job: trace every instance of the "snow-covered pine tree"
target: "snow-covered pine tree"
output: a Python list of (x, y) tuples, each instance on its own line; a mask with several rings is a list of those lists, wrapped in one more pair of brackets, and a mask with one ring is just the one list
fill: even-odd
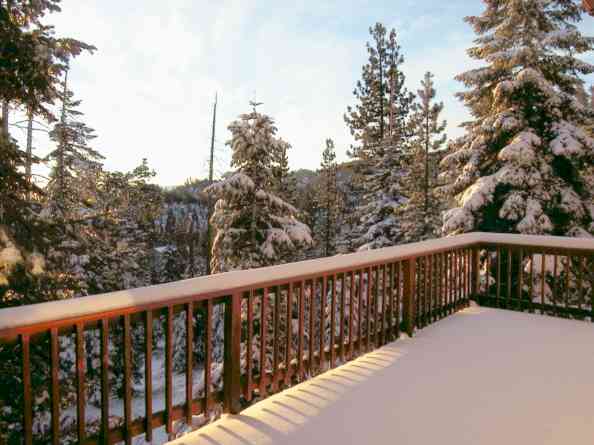
[[(10, 136), (8, 129), (8, 108), (23, 108), (34, 114), (49, 119), (53, 117), (49, 109), (56, 96), (59, 78), (67, 61), (84, 50), (93, 48), (73, 39), (55, 39), (52, 27), (43, 25), (40, 21), (44, 15), (59, 10), (57, 0), (41, 0), (33, 2), (0, 2), (0, 59), (2, 63), (2, 74), (0, 78), (0, 101), (3, 109), (0, 133), (0, 308), (70, 297), (68, 290), (71, 284), (61, 271), (52, 270), (45, 257), (46, 249), (55, 240), (53, 226), (38, 215), (38, 205), (29, 198), (42, 195), (42, 190), (28, 180), (26, 155)], [(23, 399), (18, 348), (8, 345), (0, 349), (4, 378), (0, 380), (0, 402), (2, 406), (0, 443), (21, 443), (23, 436), (22, 429)], [(48, 379), (47, 370), (32, 366), (33, 417), (38, 418), (48, 412), (47, 383)], [(31, 346), (31, 363), (40, 363), (47, 354), (47, 345), (42, 342)], [(71, 361), (60, 360), (62, 372), (70, 367)], [(69, 390), (63, 385), (62, 394)]]
[[(50, 120), (54, 117), (49, 108), (58, 95), (59, 79), (69, 60), (84, 50), (93, 51), (93, 46), (68, 38), (59, 39), (54, 36), (53, 28), (42, 24), (41, 19), (44, 15), (59, 10), (57, 0), (41, 0), (31, 4), (24, 2), (9, 2), (0, 4), (0, 39), (4, 44), (0, 46), (0, 58), (3, 62), (3, 69), (0, 78), (0, 101), (2, 105), (2, 123), (0, 127), (0, 169), (2, 176), (0, 183), (0, 258), (11, 259), (0, 263), (0, 293), (3, 305), (6, 292), (12, 288), (11, 299), (5, 304), (14, 305), (32, 301), (35, 295), (42, 301), (50, 296), (39, 292), (26, 292), (23, 281), (38, 275), (29, 273), (38, 270), (42, 260), (41, 256), (52, 237), (52, 227), (38, 215), (38, 208), (29, 198), (42, 195), (42, 190), (30, 181), (27, 172), (30, 165), (26, 156), (9, 134), (9, 109), (23, 107), (31, 114), (40, 115)], [(21, 272), (20, 278), (10, 277), (11, 273), (17, 270)], [(13, 254), (3, 253), (8, 248)]]
[(401, 232), (396, 214), (397, 209), (404, 203), (401, 187), (403, 172), (403, 154), (406, 150), (407, 136), (406, 124), (410, 106), (414, 97), (404, 86), (405, 77), (400, 68), (403, 60), (394, 29), (388, 34), (384, 25), (378, 23), (369, 30), (374, 43), (367, 43), (368, 61), (362, 68), (362, 80), (358, 81), (354, 93), (358, 102), (354, 108), (349, 106), (344, 117), (347, 124), (358, 145), (352, 149), (350, 154), (355, 160), (355, 171), (360, 205), (351, 222), (352, 232), (349, 236), (353, 238), (352, 243), (360, 249), (372, 249), (396, 244), (401, 238)]
[[(452, 178), (447, 192), (457, 197), (457, 206), (445, 213), (443, 231), (447, 235), (475, 230), (508, 233), (542, 234), (591, 237), (594, 233), (594, 189), (587, 174), (594, 161), (594, 141), (583, 129), (587, 116), (586, 109), (576, 96), (582, 81), (578, 76), (594, 73), (594, 67), (576, 57), (594, 47), (594, 39), (582, 35), (575, 25), (581, 18), (579, 7), (570, 0), (541, 1), (533, 0), (487, 0), (484, 14), (465, 18), (479, 36), (469, 51), (471, 57), (486, 62), (486, 66), (466, 72), (457, 77), (469, 90), (458, 94), (472, 112), (473, 120), (464, 124), (466, 134), (452, 143), (452, 152), (442, 163)], [(519, 288), (519, 259), (513, 255), (511, 266), (504, 257), (501, 267), (511, 267), (512, 274), (509, 278), (512, 290)], [(557, 294), (550, 291), (556, 280), (546, 273), (546, 293), (548, 299), (555, 299)], [(569, 300), (573, 303), (579, 298), (579, 292), (570, 292)], [(564, 270), (559, 272), (559, 280), (569, 279)], [(539, 268), (540, 256), (533, 258)], [(492, 275), (496, 272), (491, 268), (487, 275)], [(524, 298), (532, 298), (524, 291)], [(536, 291), (541, 285), (535, 282)]]
[(250, 113), (242, 115), (228, 126), (233, 138), (227, 143), (233, 150), (231, 165), (237, 169), (233, 175), (207, 188), (205, 192), (214, 196), (217, 200), (212, 220), (215, 235), (212, 251), (212, 269), (215, 273), (277, 264), (289, 261), (296, 252), (312, 243), (310, 229), (296, 218), (297, 210), (292, 206), (270, 192), (275, 183), (274, 172), (275, 163), (279, 152), (286, 148), (286, 143), (276, 136), (277, 131), (273, 119), (266, 115), (258, 113), (255, 109)]
[(338, 223), (340, 208), (340, 200), (337, 180), (338, 166), (336, 159), (335, 147), (332, 139), (326, 139), (326, 146), (322, 154), (322, 158), (317, 185), (317, 191), (316, 196), (318, 215), (316, 226), (314, 230), (314, 237), (319, 248), (322, 256), (331, 256), (336, 254), (336, 240), (339, 230)]
[(413, 103), (409, 126), (411, 141), (410, 161), (405, 184), (407, 199), (405, 206), (399, 211), (404, 239), (408, 242), (418, 241), (437, 237), (441, 228), (441, 213), (443, 209), (442, 201), (436, 194), (439, 156), (439, 152), (446, 140), (446, 120), (440, 120), (440, 115), (443, 110), (443, 102), (434, 102), (436, 94), (433, 81), (434, 75), (428, 71), (421, 82), (422, 88), (417, 91), (418, 102)]
[(83, 193), (79, 186), (85, 186), (85, 181), (80, 181), (81, 174), (90, 168), (97, 167), (103, 157), (97, 151), (90, 147), (89, 143), (96, 137), (93, 130), (82, 121), (82, 113), (76, 109), (80, 106), (81, 101), (73, 99), (73, 93), (68, 87), (68, 70), (66, 70), (62, 85), (63, 89), (60, 95), (61, 105), (60, 118), (50, 133), (50, 137), (57, 145), (56, 149), (51, 152), (47, 158), (53, 165), (47, 190), (49, 207), (52, 214), (66, 220), (79, 219), (84, 210)]
[[(242, 115), (228, 127), (233, 137), (227, 143), (233, 150), (231, 165), (237, 169), (232, 175), (208, 187), (205, 192), (217, 199), (211, 221), (214, 232), (211, 269), (215, 273), (273, 265), (291, 261), (313, 243), (309, 227), (298, 220), (296, 209), (271, 192), (276, 189), (275, 172), (276, 162), (279, 158), (279, 152), (286, 149), (286, 143), (276, 136), (277, 130), (271, 117), (257, 112), (254, 105), (253, 112)], [(217, 307), (213, 316), (215, 344), (213, 350), (214, 362), (220, 362), (222, 358), (221, 340), (223, 335), (222, 311)], [(283, 305), (283, 298), (275, 293), (269, 295), (269, 305)], [(259, 346), (254, 342), (254, 356), (259, 358)], [(258, 324), (259, 315), (254, 320)]]
[(452, 234), (475, 230), (510, 233), (547, 234), (590, 237), (593, 233), (594, 204), (591, 185), (586, 184), (580, 172), (594, 161), (594, 140), (579, 127), (584, 123), (585, 109), (574, 97), (580, 81), (576, 73), (584, 75), (594, 72), (594, 66), (580, 60), (575, 56), (593, 49), (594, 39), (582, 36), (574, 23), (581, 21), (580, 8), (571, 0), (558, 0), (545, 2), (534, 0), (487, 0), (484, 14), (465, 18), (479, 36), (469, 51), (470, 57), (487, 62), (486, 66), (463, 73), (457, 77), (470, 89), (458, 95), (470, 109), (474, 119), (463, 124), (467, 133), (453, 143), (453, 152), (442, 161), (454, 178), (449, 191), (457, 196), (458, 206), (445, 213), (443, 233)]

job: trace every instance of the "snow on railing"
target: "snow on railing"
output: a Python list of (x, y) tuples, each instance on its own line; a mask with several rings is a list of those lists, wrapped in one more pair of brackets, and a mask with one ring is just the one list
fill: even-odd
[[(397, 339), (403, 329), (411, 336), (415, 328), (421, 328), (464, 307), (472, 297), (481, 303), (510, 309), (537, 310), (546, 314), (593, 320), (593, 289), (594, 240), (588, 239), (473, 233), (447, 238), (272, 267), (227, 273), (150, 287), (0, 310), (0, 374), (0, 396), (6, 419), (0, 419), (0, 442), (24, 437), (26, 443), (50, 438), (55, 443), (115, 443), (144, 433), (148, 441), (164, 427), (169, 438), (184, 424), (187, 430), (206, 420), (220, 402), (226, 412), (238, 412), (243, 406)], [(64, 413), (72, 413), (70, 423), (64, 424)]]
[(83, 297), (77, 299), (43, 303), (0, 310), (0, 336), (8, 329), (71, 318), (87, 316), (155, 304), (171, 302), (193, 296), (199, 296), (203, 299), (213, 296), (219, 296), (255, 287), (261, 287), (268, 283), (298, 280), (302, 277), (333, 272), (347, 268), (360, 268), (370, 264), (429, 254), (433, 252), (483, 243), (496, 243), (523, 246), (537, 245), (543, 247), (582, 250), (594, 250), (594, 239), (486, 233), (476, 232), (456, 236), (380, 249), (255, 269), (231, 272), (157, 285)]

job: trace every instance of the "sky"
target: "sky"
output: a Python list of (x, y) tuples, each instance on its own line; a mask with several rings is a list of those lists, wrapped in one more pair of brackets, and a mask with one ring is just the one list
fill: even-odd
[[(346, 151), (353, 141), (343, 119), (347, 106), (355, 104), (353, 89), (367, 57), (365, 44), (369, 39), (369, 27), (379, 21), (396, 30), (405, 62), (403, 66), (407, 88), (415, 93), (426, 70), (434, 72), (437, 100), (443, 101), (448, 137), (454, 137), (463, 133), (458, 125), (469, 117), (466, 109), (453, 95), (463, 87), (453, 76), (479, 65), (465, 54), (475, 36), (462, 17), (481, 13), (483, 7), (479, 0), (335, 0), (304, 0), (297, 2), (266, 0), (62, 0), (62, 13), (52, 14), (47, 21), (55, 25), (57, 35), (77, 38), (98, 47), (94, 54), (79, 56), (72, 64), (68, 82), (79, 100), (87, 124), (96, 130), (94, 145), (105, 157), (105, 166), (109, 169), (125, 171), (133, 169), (145, 157), (157, 173), (156, 182), (165, 186), (181, 185), (186, 179), (207, 176), (214, 96), (219, 96), (216, 131), (216, 173), (229, 170), (230, 149), (224, 143), (231, 137), (226, 127), (242, 113), (250, 110), (249, 101), (255, 99), (263, 104), (258, 110), (275, 118), (279, 136), (291, 143), (289, 158), (291, 169), (318, 167), (326, 138), (334, 138), (339, 160), (347, 160)], [(47, 141), (38, 135), (34, 144), (40, 155), (46, 152)], [(585, 60), (594, 62), (591, 53)]]

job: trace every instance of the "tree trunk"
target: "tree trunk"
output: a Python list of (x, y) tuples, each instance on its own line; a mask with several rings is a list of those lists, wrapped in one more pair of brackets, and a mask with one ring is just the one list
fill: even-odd
[(7, 140), (9, 136), (8, 124), (9, 114), (9, 106), (8, 101), (3, 101), (2, 104), (2, 136), (4, 136)]
[(28, 114), (27, 135), (26, 158), (26, 164), (25, 168), (26, 174), (26, 180), (30, 185), (32, 181), (32, 144), (33, 122), (33, 114), (30, 110)]
[(428, 193), (429, 189), (429, 142), (430, 137), (429, 132), (429, 110), (426, 110), (426, 125), (425, 132), (426, 130), (425, 137), (425, 176), (424, 193), (425, 197), (424, 208), (425, 217), (427, 216), (429, 201)]
[(66, 113), (67, 92), (68, 70), (66, 70), (65, 74), (63, 90), (62, 105), (60, 124), (60, 131), (58, 149), (58, 164), (57, 168), (58, 194), (58, 203), (63, 217), (65, 210), (65, 149), (65, 135)]

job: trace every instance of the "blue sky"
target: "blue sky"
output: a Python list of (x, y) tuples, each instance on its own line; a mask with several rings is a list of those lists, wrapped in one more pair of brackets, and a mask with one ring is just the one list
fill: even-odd
[[(354, 103), (352, 91), (366, 57), (365, 45), (369, 26), (378, 21), (397, 29), (405, 61), (403, 67), (409, 89), (415, 92), (426, 69), (434, 72), (439, 100), (444, 102), (449, 136), (460, 135), (457, 125), (468, 117), (465, 109), (452, 95), (462, 87), (452, 77), (477, 65), (465, 53), (475, 36), (462, 17), (482, 12), (482, 2), (475, 0), (378, 1), (370, 0), (315, 1), (197, 0), (62, 0), (62, 13), (53, 15), (48, 21), (55, 24), (58, 34), (72, 36), (93, 44), (99, 49), (94, 55), (83, 55), (73, 62), (70, 85), (79, 99), (88, 124), (97, 130), (96, 147), (105, 155), (107, 168), (125, 170), (133, 168), (144, 156), (158, 173), (157, 182), (164, 185), (180, 184), (188, 177), (206, 176), (212, 105), (215, 91), (220, 95), (217, 128), (218, 172), (228, 170), (229, 150), (224, 144), (229, 136), (226, 126), (241, 113), (249, 110), (248, 102), (254, 97), (265, 104), (259, 110), (275, 117), (280, 136), (294, 145), (289, 155), (292, 168), (317, 168), (325, 138), (334, 137), (340, 160), (346, 160), (346, 150), (352, 141), (342, 118), (347, 106)], [(586, 18), (582, 28), (593, 29), (594, 18)], [(44, 140), (35, 142), (40, 154), (44, 152)]]

